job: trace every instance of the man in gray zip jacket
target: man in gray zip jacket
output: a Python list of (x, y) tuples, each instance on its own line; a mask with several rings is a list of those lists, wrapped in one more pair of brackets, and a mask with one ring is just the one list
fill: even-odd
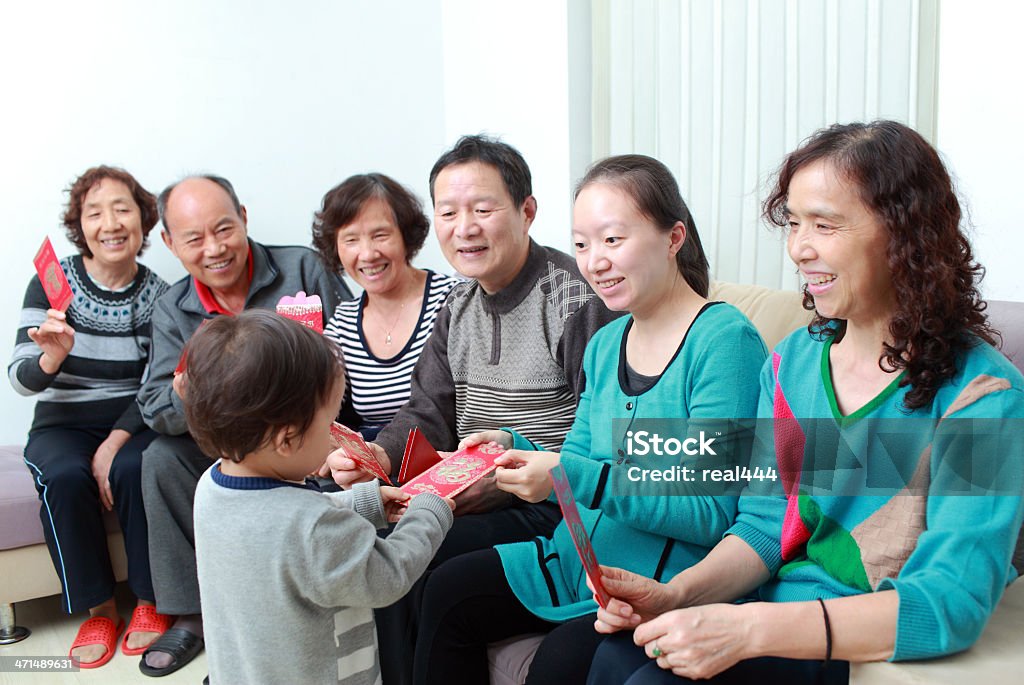
[(304, 291), (321, 297), (324, 313), (330, 314), (341, 300), (352, 296), (340, 277), (326, 272), (316, 254), (308, 248), (295, 246), (266, 246), (247, 238), (247, 214), (229, 181), (218, 176), (195, 176), (167, 187), (157, 200), (163, 225), (162, 240), (181, 262), (189, 275), (172, 285), (158, 301), (152, 318), (153, 342), (148, 366), (138, 398), (145, 423), (161, 434), (144, 453), (142, 471), (143, 495), (149, 529), (149, 551), (158, 613), (176, 617), (175, 625), (146, 650), (139, 669), (148, 676), (164, 676), (187, 664), (202, 648), (202, 624), (192, 516), (195, 488), (200, 476), (212, 463), (189, 436), (181, 398), (187, 382), (177, 370), (184, 345), (202, 323), (219, 315), (232, 315), (250, 308), (274, 309), (280, 297)]

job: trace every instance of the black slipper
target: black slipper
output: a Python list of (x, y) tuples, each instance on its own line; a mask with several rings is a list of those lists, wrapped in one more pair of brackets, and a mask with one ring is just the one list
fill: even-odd
[[(164, 676), (172, 673), (183, 667), (193, 660), (204, 647), (204, 639), (187, 630), (180, 628), (170, 628), (152, 643), (142, 656), (139, 665), (140, 671), (147, 676), (156, 677)], [(151, 651), (167, 653), (173, 657), (172, 663), (163, 668), (155, 668), (146, 664), (145, 657)]]

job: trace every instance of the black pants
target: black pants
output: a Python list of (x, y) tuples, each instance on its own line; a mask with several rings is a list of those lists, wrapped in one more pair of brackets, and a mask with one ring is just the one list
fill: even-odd
[(825, 672), (822, 668), (822, 662), (771, 657), (764, 657), (742, 661), (711, 679), (698, 681), (674, 675), (671, 671), (662, 670), (658, 664), (647, 656), (643, 649), (632, 642), (633, 632), (624, 632), (612, 636), (603, 642), (597, 651), (587, 685), (681, 685), (692, 682), (711, 683), (718, 685), (745, 685), (749, 684), (768, 685), (841, 685), (849, 682), (849, 663), (844, 661), (832, 662)]
[(605, 636), (596, 633), (593, 626), (596, 615), (592, 614), (560, 624), (542, 620), (526, 609), (514, 595), (507, 581), (498, 553), (493, 548), (466, 554), (446, 562), (431, 574), (424, 590), (420, 631), (415, 652), (414, 681), (417, 685), (461, 683), (485, 685), (489, 682), (487, 644), (527, 633), (547, 633), (532, 662), (526, 681), (528, 685), (584, 685), (594, 653)]
[(418, 580), (407, 595), (392, 605), (375, 611), (383, 685), (408, 685), (412, 684), (413, 658), (419, 627), (420, 608), (426, 579), (433, 570), (448, 560), (469, 552), (490, 548), (495, 545), (530, 540), (537, 536), (550, 536), (560, 520), (560, 512), (556, 505), (547, 502), (533, 505), (524, 504), (488, 513), (458, 516), (423, 577)]
[[(98, 486), (90, 468), (96, 450), (109, 434), (110, 427), (94, 428), (49, 428), (31, 431), (25, 450), (25, 461), (31, 471), (40, 500), (40, 517), (50, 555), (63, 588), (63, 609), (69, 613), (87, 610), (113, 597), (115, 580), (109, 555)], [(114, 507), (124, 538), (127, 557), (129, 587), (138, 598), (150, 601), (154, 599), (148, 553), (147, 526), (141, 491), (141, 453), (156, 436), (151, 430), (145, 430), (130, 439), (115, 456), (108, 475), (114, 501)]]

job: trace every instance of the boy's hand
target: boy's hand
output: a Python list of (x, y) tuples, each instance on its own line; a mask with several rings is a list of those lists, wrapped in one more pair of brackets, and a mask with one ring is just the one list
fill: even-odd
[(397, 522), (406, 511), (411, 495), (398, 488), (389, 486), (380, 486), (380, 493), (386, 516), (389, 522)]

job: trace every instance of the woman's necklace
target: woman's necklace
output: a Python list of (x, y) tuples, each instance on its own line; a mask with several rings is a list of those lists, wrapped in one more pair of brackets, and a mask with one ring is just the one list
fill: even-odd
[(397, 314), (390, 327), (384, 329), (386, 334), (385, 344), (389, 346), (392, 344), (392, 332), (395, 328), (404, 311), (405, 303), (403, 302), (400, 306)]

